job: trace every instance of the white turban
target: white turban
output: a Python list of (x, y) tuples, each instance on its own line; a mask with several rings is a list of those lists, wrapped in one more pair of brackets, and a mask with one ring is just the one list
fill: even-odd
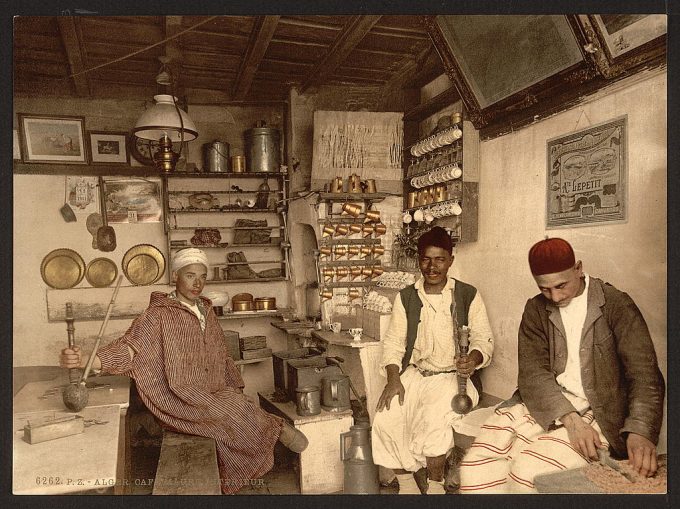
[(172, 261), (172, 271), (178, 271), (185, 266), (198, 263), (203, 264), (209, 270), (209, 263), (206, 255), (202, 250), (195, 248), (186, 248), (175, 252)]

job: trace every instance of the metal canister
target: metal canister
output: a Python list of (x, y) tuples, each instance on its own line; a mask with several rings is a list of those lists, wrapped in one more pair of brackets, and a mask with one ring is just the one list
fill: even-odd
[(350, 431), (340, 434), (340, 444), (341, 460), (344, 466), (344, 473), (343, 494), (379, 494), (379, 485), (378, 466), (373, 462), (371, 442), (371, 429), (369, 424), (365, 422), (360, 422), (350, 427)]
[(314, 385), (312, 386), (299, 387), (295, 389), (296, 395), (296, 411), (298, 415), (305, 416), (316, 415), (321, 412), (321, 392), (319, 386)]
[(235, 155), (231, 157), (232, 169), (233, 173), (244, 173), (246, 170), (246, 165), (245, 156), (241, 155)]
[(278, 129), (264, 127), (265, 123), (260, 121), (257, 127), (250, 129), (245, 132), (246, 152), (249, 162), (248, 172), (279, 172), (280, 166), (280, 133)]
[(216, 140), (212, 141), (214, 142), (204, 144), (203, 147), (204, 165), (203, 170), (210, 173), (217, 172), (229, 172), (229, 151), (230, 147), (228, 143)]

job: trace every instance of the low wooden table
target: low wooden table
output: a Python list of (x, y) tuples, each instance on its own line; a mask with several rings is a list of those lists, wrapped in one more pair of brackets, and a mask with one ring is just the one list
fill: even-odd
[(343, 466), (340, 456), (340, 434), (348, 431), (353, 422), (352, 411), (331, 412), (322, 409), (320, 414), (312, 416), (301, 416), (297, 414), (295, 404), (291, 402), (280, 403), (272, 401), (272, 395), (258, 393), (260, 405), (264, 410), (285, 419), (297, 429), (304, 433), (309, 441), (309, 445), (300, 455), (299, 485), (302, 494), (325, 494), (343, 492)]

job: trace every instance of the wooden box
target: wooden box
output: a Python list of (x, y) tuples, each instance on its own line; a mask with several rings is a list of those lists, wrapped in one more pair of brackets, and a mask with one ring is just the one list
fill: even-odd
[(273, 351), (269, 348), (259, 348), (261, 349), (247, 350), (241, 352), (242, 358), (244, 360), (259, 359), (267, 357), (271, 357)]
[(47, 441), (82, 433), (84, 432), (84, 421), (82, 417), (78, 415), (73, 415), (50, 419), (45, 419), (29, 420), (29, 422), (24, 428), (24, 440), (30, 444), (35, 444)]
[(266, 348), (266, 336), (258, 335), (256, 336), (249, 336), (240, 338), (239, 342), (241, 351), (261, 349), (262, 348)]
[(285, 391), (287, 386), (287, 365), (289, 360), (296, 359), (307, 358), (311, 356), (309, 347), (295, 349), (276, 352), (273, 353), (273, 364), (274, 384), (275, 388)]
[(364, 309), (363, 314), (362, 326), (363, 328), (363, 335), (374, 338), (374, 339), (379, 341), (386, 332), (390, 322), (391, 313), (382, 313), (375, 311)]
[(288, 383), (287, 392), (291, 401), (295, 401), (296, 397), (295, 391), (297, 387), (313, 385), (321, 387), (321, 380), (325, 375), (334, 374), (342, 374), (341, 369), (335, 365), (328, 365), (325, 357), (319, 356), (306, 359), (293, 359), (288, 361)]

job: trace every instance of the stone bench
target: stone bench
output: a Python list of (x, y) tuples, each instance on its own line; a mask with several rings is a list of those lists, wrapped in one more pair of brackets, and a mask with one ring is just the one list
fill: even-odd
[(215, 440), (211, 438), (182, 434), (167, 430), (163, 430), (162, 444), (152, 494), (157, 495), (221, 495), (221, 490)]

